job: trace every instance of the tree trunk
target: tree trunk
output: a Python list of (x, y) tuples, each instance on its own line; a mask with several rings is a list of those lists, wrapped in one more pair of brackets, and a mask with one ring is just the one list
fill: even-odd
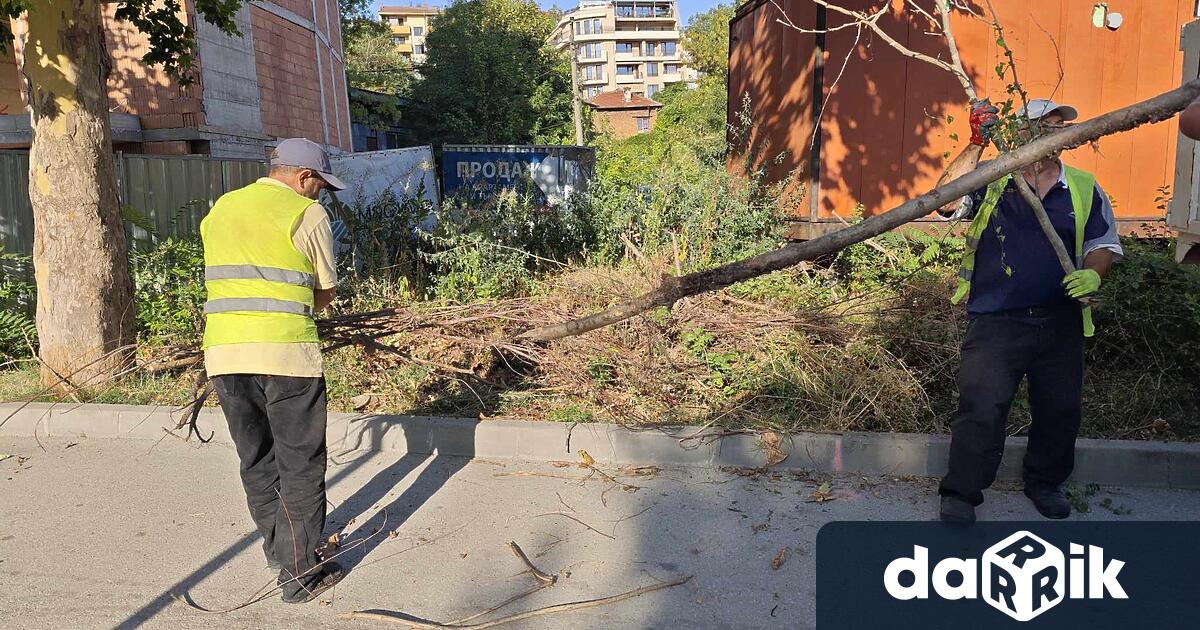
[(37, 290), (36, 318), (43, 384), (85, 388), (99, 384), (117, 373), (132, 356), (126, 347), (134, 340), (132, 290), (127, 259), (126, 238), (118, 202), (108, 111), (107, 80), (111, 63), (105, 47), (100, 0), (40, 0), (27, 14), (27, 29), (23, 39), (22, 70), (28, 82), (34, 135), (30, 152), (29, 191), (35, 225), (33, 258)]
[(1060, 151), (1080, 146), (1101, 137), (1170, 118), (1200, 96), (1200, 78), (1168, 92), (1047, 135), (998, 157), (977, 169), (896, 207), (851, 226), (809, 241), (788, 244), (778, 249), (714, 268), (677, 277), (666, 275), (659, 287), (633, 299), (592, 315), (523, 332), (517, 339), (533, 341), (547, 341), (580, 334), (619, 322), (660, 306), (668, 307), (684, 297), (721, 289), (738, 282), (793, 266), (800, 262), (835, 252), (925, 216), (949, 203), (985, 186), (1006, 174), (1011, 173)]

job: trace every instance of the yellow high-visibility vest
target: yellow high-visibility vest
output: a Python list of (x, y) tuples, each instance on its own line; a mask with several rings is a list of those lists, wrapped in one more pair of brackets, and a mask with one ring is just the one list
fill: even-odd
[[(1001, 196), (1012, 177), (1011, 173), (991, 183), (987, 188), (983, 202), (977, 210), (966, 233), (966, 248), (958, 275), (958, 282), (956, 290), (951, 298), (951, 303), (958, 304), (969, 294), (974, 268), (976, 250)], [(1095, 184), (1095, 177), (1091, 173), (1062, 164), (1072, 201), (1075, 223), (1074, 253), (1077, 264), (1081, 265), (1083, 261), (1083, 249), (1085, 228), (1091, 211)], [(1094, 327), (1090, 305), (1083, 308), (1083, 325), (1085, 338), (1094, 336)]]
[(294, 246), (292, 233), (313, 201), (286, 187), (254, 183), (221, 196), (200, 225), (204, 249), (206, 290), (204, 348), (216, 345), (262, 342), (287, 343), (310, 343), (319, 341), (313, 316), (315, 275), (311, 261)]

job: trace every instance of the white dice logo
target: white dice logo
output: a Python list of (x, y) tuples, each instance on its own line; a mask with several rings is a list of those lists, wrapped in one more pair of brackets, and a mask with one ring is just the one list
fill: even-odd
[(1027, 531), (1018, 531), (986, 550), (982, 558), (982, 588), (984, 601), (1018, 621), (1029, 621), (1061, 602), (1065, 595), (1065, 581), (1066, 559), (1062, 551), (1046, 541)]

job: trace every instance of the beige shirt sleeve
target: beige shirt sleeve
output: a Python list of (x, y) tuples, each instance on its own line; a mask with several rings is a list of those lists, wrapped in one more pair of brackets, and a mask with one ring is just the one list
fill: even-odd
[(314, 268), (316, 289), (333, 289), (337, 283), (337, 276), (334, 255), (332, 229), (328, 214), (319, 203), (312, 203), (305, 212), (293, 235), (293, 243), (297, 249), (308, 257)]

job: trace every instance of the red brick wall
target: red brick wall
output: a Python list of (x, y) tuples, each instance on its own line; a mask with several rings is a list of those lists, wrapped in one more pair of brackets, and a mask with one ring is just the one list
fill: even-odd
[[(317, 63), (312, 33), (256, 6), (252, 6), (253, 34), (256, 52), (256, 64), (262, 101), (264, 133), (282, 137), (304, 136), (322, 143), (326, 135), (322, 128), (320, 84), (315, 78)], [(299, 0), (276, 2), (281, 5), (300, 4)], [(311, 3), (303, 2), (309, 9), (307, 13), (311, 15)]]
[(109, 81), (110, 105), (114, 110), (139, 116), (143, 130), (198, 126), (204, 124), (201, 91), (198, 84), (182, 88), (158, 66), (148, 66), (141, 61), (149, 46), (148, 38), (128, 22), (115, 19), (116, 4), (106, 2), (103, 6), (106, 28), (106, 43), (114, 62)]
[(24, 107), (24, 102), (21, 92), (21, 78), (16, 63), (14, 50), (12, 46), (8, 46), (6, 52), (0, 54), (0, 114), (18, 114), (22, 112)]
[(594, 110), (593, 115), (593, 124), (599, 131), (607, 131), (613, 134), (615, 138), (622, 139), (638, 134), (637, 119), (643, 117), (650, 117), (650, 129), (652, 129), (658, 112), (658, 108), (641, 108), (637, 109), (613, 110)]

